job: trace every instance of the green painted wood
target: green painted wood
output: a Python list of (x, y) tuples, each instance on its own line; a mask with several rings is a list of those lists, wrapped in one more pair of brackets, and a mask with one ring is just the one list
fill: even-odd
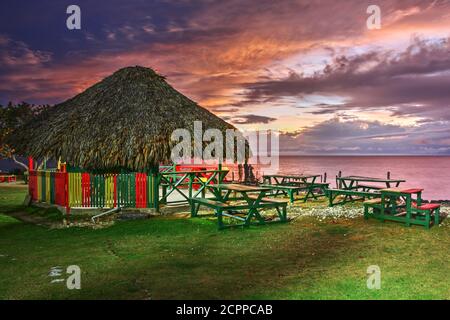
[(46, 183), (46, 179), (45, 172), (41, 172), (43, 171), (39, 172), (39, 173), (41, 177), (41, 198), (44, 203), (46, 200), (46, 187), (47, 189)]
[(51, 204), (54, 204), (55, 202), (55, 174), (56, 173), (52, 172), (50, 174), (50, 194)]

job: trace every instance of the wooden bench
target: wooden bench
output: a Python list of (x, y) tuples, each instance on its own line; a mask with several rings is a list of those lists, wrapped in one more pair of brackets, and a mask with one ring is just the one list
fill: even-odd
[[(327, 193), (326, 193), (329, 188), (330, 183), (322, 182), (317, 182), (313, 183), (307, 183), (309, 189), (315, 200), (318, 197), (326, 196)], [(322, 194), (318, 194), (313, 192), (314, 190), (318, 190), (317, 189), (321, 190)]]
[(386, 187), (366, 184), (359, 184), (354, 188), (362, 189), (362, 191), (379, 190), (380, 190)]
[[(381, 198), (375, 198), (373, 199), (372, 199), (364, 201), (363, 206), (364, 204), (364, 219), (366, 219), (367, 220), (370, 216), (371, 215), (378, 213), (381, 208), (381, 202), (382, 204)], [(370, 209), (372, 209), (372, 212), (370, 212)]]
[(218, 211), (227, 209), (230, 210), (234, 209), (238, 206), (232, 205), (212, 199), (202, 198), (192, 198), (190, 199), (191, 205), (191, 217), (196, 217), (198, 213), (200, 206), (204, 206), (209, 208), (214, 209), (215, 213)]
[(382, 214), (382, 200), (377, 198), (378, 199), (372, 199), (364, 202), (364, 217), (366, 220), (370, 217), (378, 219), (382, 221), (389, 220), (400, 222), (405, 222), (405, 218), (407, 221), (407, 225), (413, 224), (417, 224), (425, 226), (426, 228), (430, 228), (432, 221), (432, 217), (434, 214), (434, 225), (438, 225), (440, 222), (440, 204), (425, 204), (418, 206), (414, 203), (412, 203), (411, 210), (411, 217), (407, 218), (407, 208), (403, 211), (393, 214)]
[[(287, 207), (288, 201), (281, 199), (277, 199), (265, 197), (264, 196), (261, 200), (260, 205), (261, 208), (275, 208), (277, 211), (279, 215), (281, 221), (287, 221)], [(257, 200), (259, 196), (255, 195), (248, 195), (248, 198), (253, 200)]]
[[(326, 195), (326, 190), (328, 189), (329, 183), (313, 183), (293, 182), (289, 182), (291, 183), (281, 185), (265, 184), (261, 186), (266, 187), (276, 191), (270, 195), (277, 196), (281, 194), (288, 196), (291, 204), (297, 200), (302, 200), (305, 202), (310, 198), (316, 199), (319, 197)], [(305, 191), (306, 195), (301, 198), (295, 198), (295, 194), (298, 195), (300, 191)], [(317, 189), (322, 190), (322, 194), (313, 193)]]
[(430, 203), (426, 203), (428, 204), (423, 204), (419, 206), (416, 205), (418, 204), (413, 204), (411, 209), (412, 213), (416, 215), (416, 219), (421, 219), (422, 217), (425, 221), (425, 227), (429, 228), (431, 224), (431, 216), (434, 215), (434, 225), (439, 225), (440, 221), (440, 209), (441, 205), (440, 204)]
[(289, 199), (290, 203), (294, 203), (295, 199), (294, 195), (300, 191), (303, 190), (307, 190), (308, 188), (305, 184), (304, 186), (294, 185), (275, 185), (265, 184), (261, 187), (266, 187), (271, 189), (275, 192), (269, 195), (276, 196), (277, 196), (281, 194), (286, 195), (290, 198)]
[[(263, 197), (261, 200), (264, 204), (265, 202), (270, 203), (274, 203), (284, 205), (288, 206), (287, 205), (288, 201), (281, 199), (272, 198), (266, 197)], [(248, 195), (248, 199), (249, 198), (253, 200), (255, 200), (259, 197), (255, 195)]]
[[(361, 191), (345, 189), (327, 189), (326, 191), (329, 201), (329, 206), (332, 207), (335, 205), (343, 204), (359, 200), (364, 200), (367, 198), (377, 198), (381, 197), (381, 192), (373, 192)], [(345, 196), (344, 199), (338, 202), (333, 201), (339, 196)]]
[(11, 182), (15, 182), (16, 180), (16, 176), (14, 175), (0, 175), (0, 182), (6, 182), (10, 183)]
[[(203, 206), (214, 209), (214, 213), (218, 220), (219, 229), (231, 226), (223, 224), (223, 216), (232, 218), (243, 222), (243, 225), (248, 225), (251, 217), (251, 212), (245, 213), (246, 218), (239, 216), (244, 211), (250, 210), (250, 206), (247, 204), (231, 204), (218, 201), (213, 199), (201, 198), (190, 198), (191, 206), (191, 217), (197, 217), (200, 207)], [(287, 221), (287, 201), (279, 199), (275, 199), (264, 197), (261, 201), (258, 206), (259, 209), (276, 209), (282, 223)], [(248, 195), (249, 199), (255, 200), (259, 197), (255, 195)]]

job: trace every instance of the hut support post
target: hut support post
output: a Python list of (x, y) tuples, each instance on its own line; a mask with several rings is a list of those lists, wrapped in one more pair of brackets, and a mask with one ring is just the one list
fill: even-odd
[(64, 176), (65, 184), (64, 182), (65, 191), (65, 195), (66, 213), (68, 219), (70, 216), (70, 212), (69, 195), (69, 179), (68, 174), (69, 173), (65, 172)]
[(156, 165), (151, 168), (151, 173), (153, 181), (153, 189), (152, 191), (153, 197), (152, 201), (153, 207), (158, 213), (159, 211), (159, 186), (160, 182), (159, 165)]
[(225, 176), (223, 175), (221, 171), (222, 171), (222, 164), (220, 161), (218, 165), (218, 170), (220, 171), (218, 175), (218, 182), (220, 185), (223, 181)]

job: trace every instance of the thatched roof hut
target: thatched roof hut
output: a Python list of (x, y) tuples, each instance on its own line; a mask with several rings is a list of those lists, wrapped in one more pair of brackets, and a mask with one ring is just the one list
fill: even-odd
[(27, 128), (16, 134), (13, 142), (19, 152), (38, 158), (62, 159), (71, 165), (89, 169), (102, 169), (125, 168), (132, 170), (146, 170), (158, 163), (169, 163), (172, 146), (176, 143), (170, 141), (171, 133), (178, 128), (185, 128), (192, 132), (194, 121), (202, 121), (203, 129), (214, 128), (224, 131), (234, 127), (172, 88), (161, 75), (148, 68), (136, 66), (121, 69), (74, 97), (54, 107), (51, 111), (41, 115), (39, 120), (27, 125)]

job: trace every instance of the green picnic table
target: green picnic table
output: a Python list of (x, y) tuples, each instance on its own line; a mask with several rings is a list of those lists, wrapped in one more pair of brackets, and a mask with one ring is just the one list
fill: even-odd
[[(329, 186), (329, 183), (319, 182), (315, 182), (319, 177), (321, 181), (323, 176), (318, 174), (302, 175), (290, 175), (275, 174), (271, 175), (263, 175), (263, 182), (262, 186), (272, 189), (270, 196), (284, 195), (289, 197), (291, 203), (297, 200), (302, 200), (305, 202), (311, 198), (316, 199), (319, 197), (326, 195), (326, 190)], [(305, 196), (300, 198), (295, 198), (294, 194), (298, 195), (301, 191), (305, 192)], [(317, 192), (318, 189), (321, 193)]]
[(402, 222), (409, 226), (413, 224), (425, 226), (426, 228), (430, 227), (432, 223), (431, 216), (434, 215), (434, 224), (438, 226), (440, 219), (440, 205), (430, 203), (422, 204), (422, 198), (421, 197), (423, 189), (419, 188), (402, 188), (397, 187), (393, 188), (380, 189), (381, 198), (376, 201), (369, 201), (364, 203), (365, 208), (364, 213), (365, 219), (372, 217), (380, 220), (384, 222), (386, 220)]
[[(329, 206), (331, 207), (335, 205), (342, 204), (359, 200), (364, 200), (367, 198), (380, 198), (381, 196), (380, 190), (385, 188), (397, 187), (406, 180), (400, 179), (381, 178), (361, 176), (345, 176), (343, 177), (336, 177), (336, 181), (337, 189), (328, 189), (327, 193), (329, 200)], [(344, 198), (337, 202), (335, 201), (338, 196), (344, 196)]]
[[(271, 189), (264, 187), (251, 186), (238, 184), (217, 184), (215, 185), (209, 185), (208, 188), (214, 195), (215, 199), (197, 198), (191, 198), (191, 217), (197, 216), (200, 206), (204, 206), (213, 208), (218, 219), (219, 229), (232, 226), (247, 226), (254, 224), (253, 219), (258, 220), (257, 224), (265, 224), (267, 221), (261, 216), (261, 209), (276, 209), (279, 217), (279, 222), (287, 222), (287, 211), (286, 213), (287, 202), (283, 200), (271, 199), (265, 197)], [(232, 225), (226, 225), (223, 221), (223, 217), (228, 217), (240, 221), (242, 224)], [(231, 203), (231, 200), (236, 201), (240, 201), (244, 203)], [(232, 193), (235, 196), (231, 197)], [(236, 196), (237, 193), (241, 196)]]
[(290, 175), (275, 174), (271, 175), (263, 175), (263, 183), (266, 184), (270, 184), (285, 185), (295, 183), (315, 183), (318, 178), (322, 178), (322, 175), (317, 174), (305, 175)]
[[(348, 190), (355, 189), (371, 189), (378, 190), (384, 188), (399, 187), (400, 183), (404, 182), (407, 180), (400, 179), (380, 178), (360, 176), (345, 176), (343, 177), (338, 177), (336, 178), (339, 189), (344, 189)], [(367, 185), (364, 183), (378, 183), (384, 186), (376, 185)]]

